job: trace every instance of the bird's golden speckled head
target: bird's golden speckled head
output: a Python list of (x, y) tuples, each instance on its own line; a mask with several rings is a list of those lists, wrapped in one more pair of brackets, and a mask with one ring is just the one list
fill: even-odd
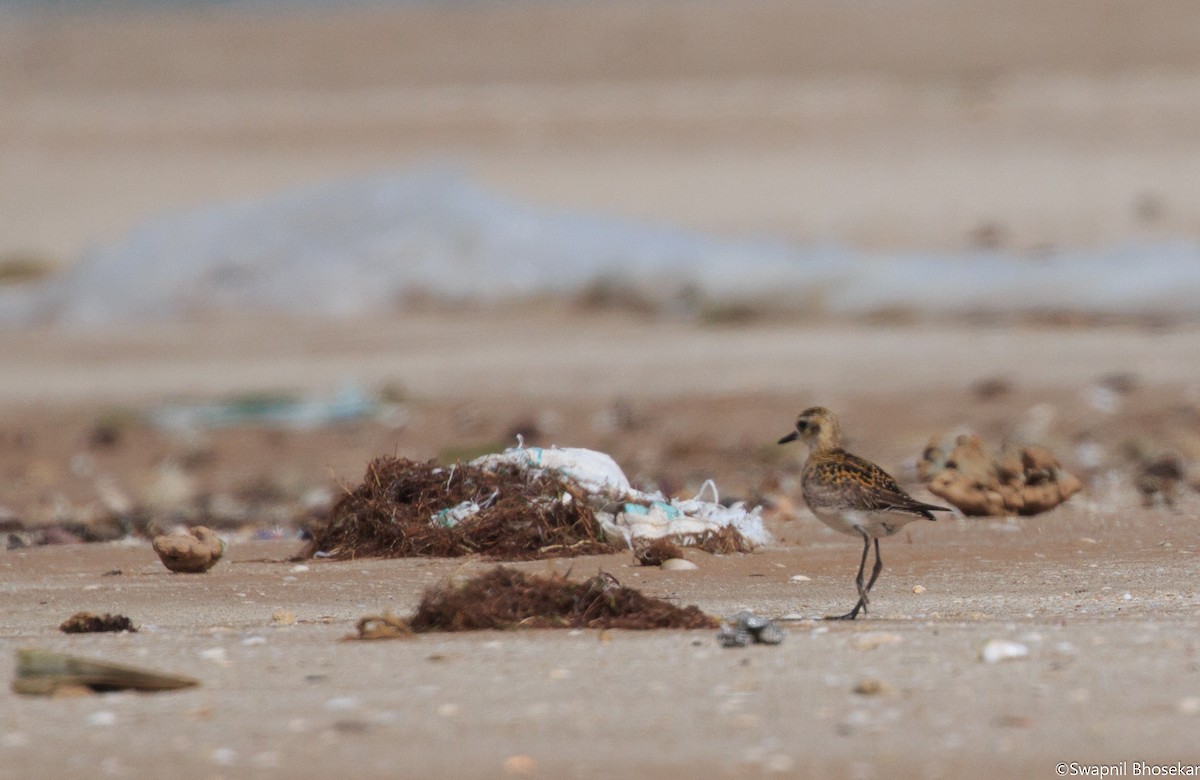
[(800, 439), (804, 441), (813, 452), (834, 449), (841, 447), (842, 435), (840, 425), (832, 412), (824, 407), (811, 407), (800, 414), (795, 425), (795, 430), (779, 440), (779, 445)]

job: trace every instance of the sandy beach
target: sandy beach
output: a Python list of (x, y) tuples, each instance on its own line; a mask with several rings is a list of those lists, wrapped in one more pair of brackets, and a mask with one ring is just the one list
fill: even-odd
[[(104, 327), (0, 329), (0, 509), (6, 538), (97, 512), (114, 497), (250, 508), (225, 560), (206, 575), (170, 575), (144, 539), (10, 548), (0, 554), (0, 681), (12, 678), (16, 648), (39, 647), (193, 676), (202, 684), (186, 692), (49, 699), (0, 694), (0, 778), (613, 777), (1062, 777), (1094, 764), (1199, 765), (1200, 676), (1197, 496), (1186, 473), (1175, 506), (1143, 502), (1134, 481), (1146, 459), (1173, 452), (1187, 465), (1200, 458), (1200, 335), (1189, 321), (1080, 317), (932, 320), (906, 313), (856, 318), (748, 313), (705, 317), (557, 300), (514, 306), (429, 307), (340, 320), (237, 317)], [(874, 251), (1083, 248), (1200, 237), (1192, 191), (1200, 175), (1200, 14), (1188, 0), (978, 3), (817, 2), (485, 4), (465, 7), (136, 10), (108, 14), (4, 12), (0, 17), (0, 258), (29, 257), (59, 270), (157, 214), (414, 165), (457, 165), (494, 192), (554, 208), (643, 219), (725, 236), (767, 236)], [(695, 572), (638, 567), (629, 553), (516, 564), (583, 578), (602, 570), (647, 593), (724, 618), (737, 610), (815, 618), (851, 607), (859, 543), (826, 529), (800, 504), (795, 483), (804, 452), (775, 446), (801, 409), (819, 402), (840, 413), (853, 450), (877, 461), (926, 501), (914, 464), (931, 436), (973, 430), (990, 442), (1036, 439), (1086, 482), (1085, 492), (1043, 516), (922, 522), (883, 543), (884, 569), (867, 616), (853, 623), (789, 620), (782, 645), (723, 650), (712, 631), (526, 631), (435, 634), (388, 642), (341, 642), (364, 614), (412, 612), (426, 586), (492, 565), (477, 559), (291, 561), (302, 545), (291, 525), (306, 497), (351, 489), (377, 455), (453, 460), (527, 441), (607, 451), (636, 484), (689, 498), (711, 477), (724, 497), (766, 503), (776, 544), (750, 554), (687, 553)], [(385, 412), (315, 429), (248, 426), (176, 431), (151, 421), (164, 406), (268, 397), (325, 398), (348, 386), (387, 403)], [(57, 626), (77, 610), (128, 614), (138, 633), (65, 636)], [(1026, 655), (990, 664), (980, 656), (991, 639), (1018, 643)]]

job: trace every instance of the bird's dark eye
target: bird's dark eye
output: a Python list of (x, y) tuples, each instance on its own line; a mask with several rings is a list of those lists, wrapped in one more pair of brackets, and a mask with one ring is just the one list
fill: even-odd
[(799, 432), (804, 432), (808, 427), (809, 423), (805, 420), (800, 420), (796, 423), (796, 427)]

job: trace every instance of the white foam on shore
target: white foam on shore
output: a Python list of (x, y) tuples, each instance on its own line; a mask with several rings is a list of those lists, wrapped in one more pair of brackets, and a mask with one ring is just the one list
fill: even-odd
[(835, 246), (799, 247), (772, 240), (729, 240), (668, 226), (543, 209), (486, 193), (458, 174), (442, 169), (332, 183), (243, 203), (224, 204), (149, 219), (125, 239), (86, 254), (67, 275), (32, 288), (0, 290), (0, 323), (54, 322), (86, 326), (112, 322), (169, 319), (201, 313), (266, 310), (320, 317), (363, 314), (394, 308), (416, 295), (452, 301), (504, 302), (541, 295), (577, 293), (598, 282), (616, 284), (663, 304), (697, 293), (715, 302), (766, 300), (799, 309), (814, 302), (833, 313), (858, 313), (895, 308), (938, 314), (1046, 309), (1121, 314), (1200, 315), (1200, 246), (1186, 242), (1055, 253), (1034, 259), (996, 252), (961, 254), (866, 254)]

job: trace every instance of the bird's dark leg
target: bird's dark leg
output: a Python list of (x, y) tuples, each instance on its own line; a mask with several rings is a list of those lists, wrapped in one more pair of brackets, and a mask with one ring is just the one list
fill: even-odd
[(874, 539), (875, 553), (875, 562), (873, 566), (872, 573), (866, 585), (866, 590), (868, 593), (875, 583), (882, 569), (882, 564), (879, 543), (879, 538)]
[[(856, 584), (859, 595), (859, 600), (851, 611), (843, 615), (826, 617), (826, 619), (835, 620), (852, 620), (856, 618), (860, 610), (865, 610), (869, 585), (865, 588), (863, 578), (866, 562), (870, 549), (871, 540), (864, 532), (864, 548), (856, 578)], [(876, 569), (881, 568), (881, 564), (877, 556)], [(872, 577), (871, 584), (878, 573), (877, 569)]]

